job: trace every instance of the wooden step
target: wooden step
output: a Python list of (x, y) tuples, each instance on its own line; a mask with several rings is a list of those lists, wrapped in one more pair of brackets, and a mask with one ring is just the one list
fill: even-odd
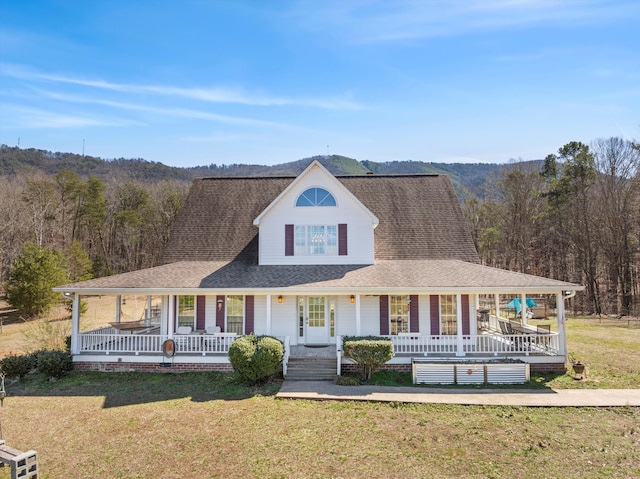
[(286, 380), (332, 380), (336, 378), (337, 362), (336, 358), (290, 358), (288, 362)]

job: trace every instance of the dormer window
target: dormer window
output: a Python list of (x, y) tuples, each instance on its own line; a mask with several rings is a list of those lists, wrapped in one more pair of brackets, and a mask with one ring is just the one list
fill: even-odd
[(336, 206), (336, 201), (334, 197), (330, 192), (323, 188), (314, 187), (306, 190), (299, 196), (296, 202), (296, 207), (315, 206)]

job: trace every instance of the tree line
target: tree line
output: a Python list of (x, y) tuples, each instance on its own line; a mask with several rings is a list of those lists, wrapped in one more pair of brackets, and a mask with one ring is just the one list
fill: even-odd
[[(481, 261), (486, 265), (582, 284), (586, 289), (573, 302), (576, 312), (640, 316), (640, 146), (617, 137), (587, 144), (570, 142), (540, 162), (513, 162), (490, 174), (481, 191), (468, 192), (462, 202)], [(43, 258), (43, 250), (54, 252), (64, 265), (64, 283), (151, 267), (157, 265), (177, 215), (188, 193), (190, 182), (178, 180), (146, 181), (128, 178), (81, 176), (69, 169), (51, 174), (36, 172), (0, 176), (0, 285), (5, 282), (16, 264), (29, 264), (22, 255), (27, 250), (34, 258)]]
[(65, 260), (68, 282), (156, 266), (178, 212), (182, 206), (189, 189), (189, 182), (165, 181), (147, 183), (134, 180), (106, 180), (93, 176), (84, 179), (72, 171), (64, 170), (52, 175), (41, 173), (0, 176), (0, 217), (2, 221), (0, 232), (0, 284), (8, 279), (10, 270), (22, 253), (25, 244), (33, 243), (40, 248), (58, 252)]
[(573, 306), (576, 311), (588, 314), (640, 315), (640, 145), (617, 138), (595, 140), (590, 146), (579, 142), (570, 142), (545, 158), (541, 167), (531, 163), (516, 163), (508, 165), (499, 175), (486, 183), (484, 198), (468, 197), (463, 204), (481, 260), (486, 265), (582, 284), (586, 289), (576, 297)]

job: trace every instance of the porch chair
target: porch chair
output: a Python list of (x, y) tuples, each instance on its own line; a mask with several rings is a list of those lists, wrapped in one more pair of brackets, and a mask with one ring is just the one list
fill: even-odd
[(179, 351), (187, 351), (189, 348), (189, 336), (192, 331), (192, 326), (179, 326), (176, 330), (176, 334), (174, 340)]
[(209, 334), (210, 335), (222, 332), (220, 326), (210, 326), (205, 329), (205, 334)]

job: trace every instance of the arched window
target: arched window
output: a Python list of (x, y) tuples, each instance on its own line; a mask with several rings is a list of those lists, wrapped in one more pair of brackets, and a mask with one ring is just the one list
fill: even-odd
[(299, 196), (296, 202), (296, 206), (336, 206), (336, 201), (332, 194), (323, 188), (314, 187), (306, 190)]

